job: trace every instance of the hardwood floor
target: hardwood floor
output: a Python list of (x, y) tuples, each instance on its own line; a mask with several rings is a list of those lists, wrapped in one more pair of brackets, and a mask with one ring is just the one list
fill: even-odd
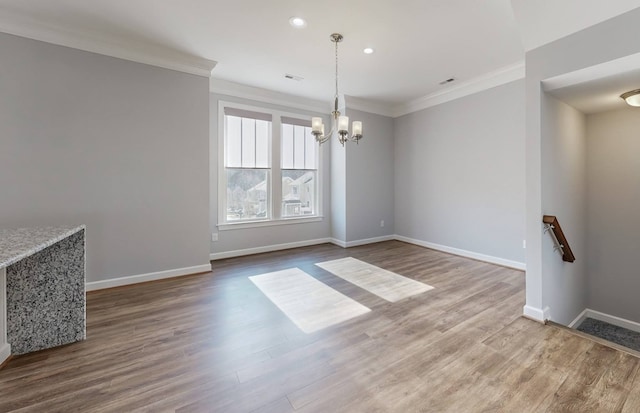
[[(552, 326), (545, 326), (520, 317), (524, 300), (524, 273), (462, 258), (395, 241), (344, 249), (329, 244), (214, 262), (212, 273), (95, 292), (88, 295), (88, 337), (86, 341), (12, 359), (0, 372), (0, 412), (279, 412), (593, 412), (640, 412), (639, 359)], [(372, 310), (352, 320), (312, 334), (304, 334), (267, 299), (247, 277), (297, 267)], [(321, 269), (313, 264), (349, 256), (431, 285), (434, 289), (392, 304)]]

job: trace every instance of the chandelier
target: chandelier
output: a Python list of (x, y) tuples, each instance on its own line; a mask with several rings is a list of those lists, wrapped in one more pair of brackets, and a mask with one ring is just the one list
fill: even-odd
[(338, 89), (338, 43), (343, 40), (343, 35), (335, 33), (330, 36), (331, 41), (335, 44), (335, 94), (334, 109), (331, 113), (332, 117), (332, 126), (329, 132), (325, 135), (324, 125), (321, 117), (312, 117), (312, 133), (317, 141), (321, 144), (325, 142), (331, 138), (333, 132), (337, 130), (339, 142), (344, 146), (344, 143), (348, 141), (358, 142), (363, 137), (362, 132), (362, 121), (354, 121), (352, 124), (352, 134), (350, 137), (348, 132), (349, 120), (348, 116), (342, 116), (338, 109), (339, 96)]

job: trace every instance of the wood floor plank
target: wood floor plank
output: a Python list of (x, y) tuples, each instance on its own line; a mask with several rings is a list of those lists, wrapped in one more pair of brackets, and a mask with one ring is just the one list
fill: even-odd
[(630, 390), (621, 411), (623, 413), (631, 413), (637, 411), (640, 404), (640, 369), (638, 369), (635, 376), (633, 380), (630, 384)]
[[(514, 338), (514, 325), (518, 325), (518, 329), (533, 325), (531, 320), (519, 319), (511, 325), (506, 327), (503, 332), (504, 336), (496, 334), (502, 344), (508, 337), (513, 343), (506, 352), (503, 346), (499, 352), (509, 356), (508, 363), (497, 364), (487, 371), (494, 397), (488, 408), (489, 410), (500, 411), (535, 412), (541, 411), (540, 406), (549, 404), (555, 394), (545, 389), (557, 389), (564, 381), (578, 358), (594, 345), (588, 340), (573, 341), (561, 332), (544, 327), (538, 330), (538, 335), (529, 336), (530, 341), (543, 344), (530, 345)], [(524, 333), (515, 337), (527, 337)]]
[[(345, 249), (328, 244), (216, 261), (210, 273), (89, 293), (87, 303), (87, 341), (13, 358), (0, 371), (0, 412), (264, 412), (527, 412), (553, 411), (640, 412), (640, 366), (638, 359), (558, 328), (547, 326), (520, 317), (524, 300), (524, 273), (396, 241), (390, 241)], [(295, 267), (372, 310), (366, 315), (305, 335), (252, 284), (248, 277)], [(391, 303), (317, 267), (315, 263), (340, 259), (350, 257), (430, 285), (435, 289)]]
[(637, 372), (638, 366), (638, 359), (632, 356), (599, 344), (594, 344), (581, 358), (578, 362), (578, 369), (572, 371), (555, 393), (546, 410), (550, 412), (570, 412), (579, 409), (583, 411), (621, 411), (626, 401), (631, 388), (627, 383), (631, 383)]
[(294, 412), (293, 408), (286, 397), (284, 397), (277, 400), (266, 405), (262, 406), (257, 409), (252, 411), (251, 413), (287, 413)]

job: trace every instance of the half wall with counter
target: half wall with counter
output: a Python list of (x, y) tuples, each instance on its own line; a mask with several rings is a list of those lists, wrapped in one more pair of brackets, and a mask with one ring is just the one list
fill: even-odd
[(76, 227), (25, 228), (0, 231), (0, 337), (0, 364), (12, 354), (18, 355), (71, 343), (85, 339), (86, 333), (85, 254), (85, 225)]

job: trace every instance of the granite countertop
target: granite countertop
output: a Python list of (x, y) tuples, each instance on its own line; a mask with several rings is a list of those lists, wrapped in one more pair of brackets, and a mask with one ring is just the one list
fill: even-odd
[(10, 229), (0, 229), (0, 269), (7, 267), (56, 243), (86, 228), (84, 224), (76, 227), (67, 226), (55, 227), (28, 228)]

